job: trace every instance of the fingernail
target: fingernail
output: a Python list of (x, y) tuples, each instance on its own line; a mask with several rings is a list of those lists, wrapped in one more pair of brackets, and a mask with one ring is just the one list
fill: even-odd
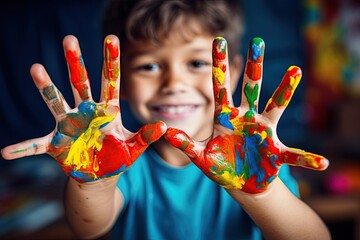
[(227, 43), (225, 39), (221, 37), (216, 37), (213, 42), (213, 57), (218, 60), (225, 60), (226, 56), (226, 49)]
[(265, 46), (263, 39), (256, 37), (251, 40), (249, 46), (249, 56), (250, 60), (258, 62), (261, 62), (263, 58)]
[(295, 89), (298, 85), (302, 77), (302, 72), (300, 68), (296, 66), (290, 66), (287, 71), (286, 76), (289, 80), (289, 85), (293, 88), (291, 89)]

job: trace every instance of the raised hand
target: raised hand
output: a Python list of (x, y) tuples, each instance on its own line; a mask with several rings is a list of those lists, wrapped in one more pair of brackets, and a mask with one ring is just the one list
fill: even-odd
[(80, 182), (86, 182), (116, 175), (126, 170), (150, 144), (162, 136), (166, 130), (166, 125), (162, 122), (146, 125), (136, 133), (131, 133), (123, 127), (121, 119), (119, 101), (120, 75), (120, 63), (119, 40), (114, 36), (109, 34), (104, 43), (104, 54), (101, 97), (99, 104), (93, 101), (88, 77), (77, 39), (71, 35), (64, 38), (64, 49), (74, 96), (76, 108), (72, 109), (67, 104), (59, 90), (54, 85), (43, 66), (39, 64), (34, 64), (31, 69), (31, 75), (44, 100), (51, 111), (56, 121), (55, 130), (46, 136), (29, 140), (4, 148), (1, 153), (5, 159), (14, 159), (26, 156), (47, 153), (57, 160), (67, 174)]
[(318, 170), (325, 170), (328, 165), (328, 160), (323, 157), (297, 149), (288, 148), (280, 142), (276, 134), (277, 123), (290, 100), (302, 76), (300, 68), (295, 66), (289, 67), (282, 81), (268, 102), (263, 113), (258, 114), (258, 100), (262, 79), (262, 68), (265, 44), (261, 38), (255, 38), (250, 42), (243, 84), (243, 92), (240, 107), (234, 108), (230, 86), (230, 77), (228, 69), (227, 44), (225, 39), (218, 37), (213, 42), (213, 85), (215, 102), (214, 129), (212, 137), (205, 142), (198, 142), (193, 140), (184, 132), (178, 129), (169, 128), (164, 136), (172, 145), (184, 151), (199, 168), (211, 179), (223, 187), (230, 189), (239, 189), (248, 193), (257, 193), (265, 191), (271, 182), (276, 178), (281, 165), (286, 164)]

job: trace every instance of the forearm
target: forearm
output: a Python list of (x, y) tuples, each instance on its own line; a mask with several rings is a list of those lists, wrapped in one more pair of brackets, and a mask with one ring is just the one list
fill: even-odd
[(310, 239), (330, 239), (329, 231), (323, 222), (315, 212), (307, 205), (291, 193), (281, 181), (280, 179), (276, 178), (269, 189), (265, 192), (260, 194), (254, 195), (244, 193), (237, 190), (228, 190), (229, 194), (238, 202), (254, 221), (258, 225), (266, 239), (292, 239), (294, 240), (299, 239), (303, 240)]
[(122, 206), (123, 200), (120, 192), (116, 187), (118, 176), (87, 183), (79, 183), (71, 178), (69, 180), (67, 184), (65, 196), (65, 206), (66, 216), (71, 227), (77, 236), (83, 238), (95, 238), (103, 235), (109, 231), (116, 220), (118, 214)]

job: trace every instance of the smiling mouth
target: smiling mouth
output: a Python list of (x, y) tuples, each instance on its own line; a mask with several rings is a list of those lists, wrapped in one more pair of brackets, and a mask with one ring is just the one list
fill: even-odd
[(156, 114), (165, 118), (167, 118), (171, 119), (176, 118), (187, 117), (188, 115), (193, 113), (194, 111), (198, 109), (199, 105), (162, 105), (160, 106), (156, 106), (152, 107), (152, 109)]

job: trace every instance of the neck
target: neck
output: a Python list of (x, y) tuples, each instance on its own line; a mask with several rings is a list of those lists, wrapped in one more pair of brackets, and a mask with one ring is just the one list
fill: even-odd
[(175, 167), (182, 167), (188, 165), (191, 161), (187, 155), (180, 150), (174, 147), (169, 143), (162, 137), (162, 138), (155, 142), (152, 145), (158, 154), (159, 154), (163, 161), (164, 161), (168, 164)]

